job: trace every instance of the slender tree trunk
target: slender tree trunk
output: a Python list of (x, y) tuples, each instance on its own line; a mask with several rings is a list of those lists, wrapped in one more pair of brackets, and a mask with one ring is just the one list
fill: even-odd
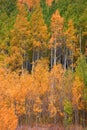
[(56, 50), (57, 52), (56, 48), (57, 50), (56, 45), (56, 40), (55, 38), (54, 47), (54, 65), (56, 65)]
[(34, 67), (35, 57), (35, 50), (33, 49), (32, 61), (32, 73), (34, 71)]
[(22, 76), (24, 73), (24, 69), (25, 67), (24, 62), (26, 58), (26, 56), (24, 52), (23, 57), (22, 68)]
[(77, 127), (79, 118), (78, 112), (78, 109), (76, 105), (75, 107), (75, 124)]
[(25, 107), (26, 115), (25, 113), (26, 118), (25, 119), (26, 125), (28, 125), (28, 115), (27, 104), (28, 104), (27, 100), (28, 102), (27, 97), (25, 97)]
[(24, 73), (24, 62), (22, 62), (21, 71), (22, 69), (22, 76)]

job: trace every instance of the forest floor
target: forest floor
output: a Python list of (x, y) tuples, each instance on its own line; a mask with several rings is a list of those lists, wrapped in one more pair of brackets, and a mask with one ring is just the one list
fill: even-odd
[(18, 130), (87, 130), (87, 126), (86, 128), (82, 128), (81, 126), (70, 126), (66, 128), (65, 128), (62, 126), (52, 126), (48, 127), (50, 126), (38, 127), (31, 127), (25, 126), (21, 126), (16, 129)]

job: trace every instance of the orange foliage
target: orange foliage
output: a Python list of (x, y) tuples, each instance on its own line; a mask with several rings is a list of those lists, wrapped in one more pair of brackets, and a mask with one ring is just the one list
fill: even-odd
[(24, 5), (23, 7), (18, 3), (19, 14), (17, 15), (16, 20), (14, 25), (14, 29), (12, 30), (11, 31), (11, 44), (10, 55), (11, 55), (8, 59), (7, 61), (11, 69), (11, 70), (20, 69), (22, 68), (23, 61), (24, 59), (23, 55), (25, 54), (25, 49), (27, 48), (29, 41), (29, 32), (30, 34), (29, 27), (29, 23), (26, 16), (27, 14), (27, 13), (24, 8)]
[(29, 8), (31, 8), (35, 6), (40, 3), (40, 0), (19, 0), (19, 3), (24, 4), (22, 3), (26, 3), (27, 4)]
[[(42, 61), (38, 61), (36, 67), (34, 68), (34, 72), (32, 73), (34, 84), (33, 83), (34, 87), (35, 90), (37, 95), (39, 95), (37, 94), (44, 95), (49, 89), (49, 85), (48, 87), (49, 82), (48, 77), (49, 77), (48, 68), (46, 65), (47, 65), (47, 61), (45, 60), (40, 60)], [(44, 73), (44, 78), (43, 76)]]
[[(8, 93), (8, 92), (10, 88), (11, 86), (12, 88), (11, 83), (8, 82), (11, 81), (8, 77), (8, 75), (6, 71), (7, 70), (5, 70), (2, 68), (0, 68), (0, 130), (7, 130), (7, 129), (11, 130), (15, 130), (17, 126), (18, 121), (17, 117), (15, 113), (15, 110), (13, 106), (12, 99), (10, 97), (10, 93)], [(12, 90), (11, 93), (12, 95)]]
[(7, 130), (7, 129), (11, 130), (15, 130), (17, 126), (17, 117), (14, 113), (14, 109), (5, 107), (2, 107), (0, 110), (0, 130)]
[(59, 11), (57, 9), (56, 12), (52, 15), (51, 22), (51, 30), (53, 34), (54, 38), (55, 37), (58, 35), (60, 35), (63, 28), (63, 24), (64, 20), (63, 19), (60, 15)]
[(84, 85), (82, 80), (81, 82), (81, 80), (76, 74), (75, 79), (75, 81), (73, 83), (72, 92), (73, 96), (72, 100), (74, 105), (75, 105), (79, 108), (83, 107), (82, 106), (82, 104), (80, 100), (82, 97), (82, 93), (83, 87)]
[[(54, 66), (51, 71), (50, 74), (50, 91), (49, 102), (49, 106), (48, 111), (50, 112), (50, 116), (53, 117), (57, 114), (55, 113), (60, 113), (58, 114), (62, 116), (63, 113), (61, 111), (61, 106), (60, 102), (61, 98), (61, 94), (63, 96), (62, 94), (63, 88), (62, 89), (63, 85), (64, 71), (61, 65), (62, 64), (57, 64), (59, 65), (54, 65)], [(57, 105), (56, 103), (57, 101)]]
[(73, 22), (71, 19), (68, 24), (68, 28), (66, 32), (65, 31), (66, 39), (66, 44), (67, 48), (68, 48), (72, 51), (72, 55), (76, 55), (77, 56), (79, 52), (77, 51), (80, 51), (76, 49), (79, 49), (77, 47), (77, 43), (76, 30), (74, 27)]
[(33, 48), (36, 48), (38, 50), (39, 47), (41, 49), (46, 46), (46, 42), (47, 42), (49, 36), (46, 24), (45, 24), (43, 16), (41, 7), (38, 5), (32, 14), (30, 22), (30, 29), (31, 33), (30, 31), (31, 35), (31, 42), (33, 46)]
[(54, 0), (46, 0), (46, 4), (49, 6), (51, 6), (51, 5), (53, 1)]

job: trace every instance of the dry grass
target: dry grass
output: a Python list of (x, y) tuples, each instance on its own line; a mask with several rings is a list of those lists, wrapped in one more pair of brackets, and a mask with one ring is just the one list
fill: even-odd
[(17, 128), (17, 130), (87, 130), (87, 128), (83, 128), (80, 126), (72, 126), (74, 125), (70, 126), (66, 128), (65, 128), (62, 126), (56, 126), (52, 127), (54, 126), (49, 126), (47, 127), (48, 126), (40, 127), (32, 127), (22, 126)]

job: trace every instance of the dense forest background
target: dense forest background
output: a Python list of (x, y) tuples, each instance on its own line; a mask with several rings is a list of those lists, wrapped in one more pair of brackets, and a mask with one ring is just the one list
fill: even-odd
[[(0, 0), (0, 130), (16, 130), (17, 127), (25, 125), (29, 126), (33, 126), (54, 125), (61, 125), (65, 128), (72, 125), (77, 127), (77, 126), (81, 126), (84, 130), (87, 126), (87, 0), (25, 0)], [(80, 128), (76, 129), (80, 130)]]

